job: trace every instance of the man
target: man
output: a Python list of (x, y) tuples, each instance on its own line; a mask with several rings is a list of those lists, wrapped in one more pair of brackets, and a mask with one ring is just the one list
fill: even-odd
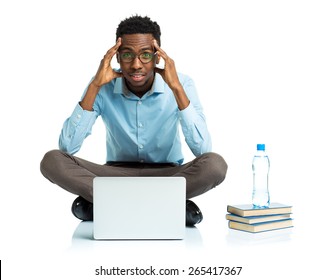
[[(200, 209), (189, 199), (205, 192), (220, 184), (225, 178), (227, 166), (223, 158), (219, 155), (211, 152), (211, 142), (201, 105), (199, 101), (193, 81), (187, 76), (177, 73), (174, 62), (160, 47), (160, 26), (149, 18), (135, 15), (122, 21), (116, 31), (116, 44), (108, 50), (101, 62), (96, 74), (87, 87), (81, 100), (76, 106), (71, 116), (65, 121), (59, 140), (60, 150), (54, 150), (47, 153), (41, 163), (41, 172), (47, 179), (68, 191), (78, 195), (72, 206), (72, 213), (81, 220), (93, 220), (93, 214), (93, 178), (97, 176), (181, 176), (186, 178), (186, 225), (193, 226), (203, 219)], [(107, 162), (103, 165), (93, 163), (77, 157), (73, 156), (80, 148), (84, 140), (91, 132), (93, 124), (98, 116), (102, 116), (107, 132)], [(191, 162), (183, 164), (179, 131), (180, 124), (186, 141), (196, 158)], [(111, 62), (115, 55), (120, 66), (120, 70), (112, 69)], [(155, 67), (162, 58), (165, 63), (164, 69)]]

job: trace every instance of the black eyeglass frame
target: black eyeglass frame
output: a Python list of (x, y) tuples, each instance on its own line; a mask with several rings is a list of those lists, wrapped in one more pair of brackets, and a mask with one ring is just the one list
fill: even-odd
[[(152, 53), (152, 52), (145, 51), (139, 54), (137, 54), (130, 52), (126, 52), (124, 53), (128, 53), (132, 54), (132, 56), (131, 60), (127, 61), (125, 61), (122, 57), (122, 53), (119, 52), (117, 53), (119, 57), (120, 61), (122, 61), (124, 63), (132, 63), (135, 59), (136, 57), (140, 60), (142, 64), (147, 64), (153, 61), (154, 58), (157, 54), (157, 52)], [(141, 55), (143, 55), (144, 54), (151, 54), (152, 56), (150, 60), (146, 62), (144, 62), (142, 61), (143, 57), (141, 60)]]

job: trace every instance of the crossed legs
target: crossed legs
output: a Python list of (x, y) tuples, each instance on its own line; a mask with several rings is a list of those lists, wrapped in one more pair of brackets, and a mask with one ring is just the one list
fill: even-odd
[(185, 164), (178, 166), (154, 164), (128, 164), (106, 165), (96, 164), (88, 161), (68, 154), (59, 150), (52, 150), (45, 154), (41, 162), (40, 168), (42, 173), (47, 179), (73, 194), (76, 194), (93, 203), (93, 178), (99, 176), (158, 176), (174, 176), (185, 177), (186, 181), (186, 197), (191, 198), (204, 193), (222, 183), (225, 178), (227, 170), (227, 164), (221, 156), (215, 153), (206, 153)]

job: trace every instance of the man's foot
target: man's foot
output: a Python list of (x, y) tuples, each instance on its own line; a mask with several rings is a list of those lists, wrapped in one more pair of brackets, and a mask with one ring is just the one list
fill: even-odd
[[(72, 205), (72, 209), (71, 209), (74, 216), (79, 219), (85, 221), (93, 221), (93, 204), (80, 196), (74, 200), (74, 201)], [(186, 225), (189, 226), (193, 226), (201, 222), (203, 218), (203, 216), (200, 210), (197, 205), (193, 202), (187, 199), (186, 204)]]
[(71, 209), (74, 216), (81, 220), (86, 221), (93, 221), (93, 204), (80, 196), (79, 195), (74, 201)]
[(195, 203), (190, 200), (186, 200), (186, 226), (194, 226), (194, 225), (199, 223), (203, 220), (203, 216), (199, 208)]

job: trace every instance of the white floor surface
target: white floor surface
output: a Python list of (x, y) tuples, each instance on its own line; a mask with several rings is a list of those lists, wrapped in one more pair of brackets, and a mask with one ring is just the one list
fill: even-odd
[[(17, 205), (7, 206), (8, 213), (13, 213), (1, 224), (6, 225), (1, 231), (1, 253), (4, 279), (19, 279), (34, 277), (38, 279), (56, 279), (72, 277), (78, 279), (96, 279), (96, 269), (109, 269), (113, 268), (126, 269), (146, 269), (153, 267), (156, 272), (160, 269), (178, 269), (180, 279), (194, 278), (203, 279), (221, 279), (220, 277), (207, 274), (199, 276), (189, 275), (193, 268), (209, 267), (218, 269), (222, 267), (236, 268), (243, 267), (236, 279), (267, 279), (270, 274), (272, 279), (294, 279), (307, 276), (326, 278), (332, 271), (332, 263), (328, 253), (335, 249), (333, 238), (332, 224), (326, 216), (318, 213), (314, 207), (304, 207), (302, 203), (294, 203), (294, 227), (292, 228), (254, 234), (228, 229), (226, 218), (227, 192), (223, 184), (211, 192), (194, 200), (204, 212), (204, 221), (196, 227), (186, 229), (186, 238), (182, 240), (151, 240), (97, 241), (92, 238), (92, 222), (81, 222), (74, 218), (70, 212), (73, 195), (66, 194), (53, 185), (38, 179), (40, 186), (32, 188), (40, 191), (40, 200), (35, 201), (33, 205), (24, 199), (17, 198)], [(171, 279), (171, 276), (149, 276), (153, 279)], [(112, 279), (125, 279), (125, 276), (117, 275)], [(137, 279), (134, 275), (126, 279)], [(17, 211), (17, 206), (25, 212)]]

